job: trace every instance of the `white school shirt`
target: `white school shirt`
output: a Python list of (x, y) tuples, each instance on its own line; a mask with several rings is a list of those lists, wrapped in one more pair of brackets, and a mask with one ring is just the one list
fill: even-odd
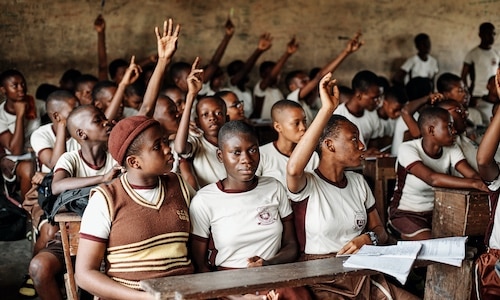
[(401, 67), (401, 69), (407, 73), (407, 75), (405, 78), (405, 85), (411, 79), (417, 77), (422, 77), (431, 79), (437, 74), (439, 70), (437, 61), (433, 56), (428, 55), (428, 60), (424, 61), (416, 54), (405, 61)]
[(285, 98), (282, 93), (278, 88), (274, 87), (268, 87), (264, 90), (260, 89), (260, 84), (262, 80), (259, 80), (255, 86), (253, 92), (255, 97), (264, 98), (260, 118), (263, 119), (271, 119), (271, 109), (274, 104), (281, 100)]
[(370, 140), (379, 137), (383, 137), (384, 128), (378, 115), (376, 110), (372, 111), (365, 110), (361, 117), (357, 117), (350, 113), (345, 104), (346, 103), (342, 103), (335, 109), (334, 114), (341, 115), (345, 117), (357, 126), (360, 134), (360, 138), (366, 148)]
[[(401, 165), (405, 169), (409, 171), (404, 178), (398, 167), (397, 172), (397, 181), (404, 179), (402, 186), (402, 193), (398, 209), (403, 210), (417, 212), (424, 212), (433, 210), (434, 206), (434, 192), (432, 187), (416, 176), (411, 173), (411, 167), (417, 162), (421, 162), (426, 166), (438, 173), (450, 174), (450, 169), (455, 167), (457, 163), (465, 159), (461, 149), (455, 144), (449, 147), (443, 147), (442, 156), (436, 159), (429, 157), (425, 152), (422, 146), (422, 138), (408, 141), (401, 144), (399, 148), (399, 154), (397, 158), (397, 164)], [(398, 182), (396, 186), (402, 184)]]
[[(36, 114), (36, 118), (32, 120), (24, 120), (24, 135), (25, 149), (31, 147), (30, 142), (30, 136), (36, 129), (40, 127), (41, 123), (41, 116), (46, 113), (45, 106), (45, 102), (35, 99)], [(6, 100), (4, 102), (0, 104), (0, 134), (9, 131), (12, 135), (15, 130), (15, 124), (17, 117), (15, 114), (9, 114), (5, 109)], [(10, 155), (10, 151), (5, 149), (6, 153)]]
[[(257, 170), (255, 175), (261, 176), (265, 176), (274, 178), (278, 180), (286, 187), (286, 168), (289, 158), (290, 157), (280, 152), (275, 145), (273, 141), (269, 143), (259, 147), (260, 157), (260, 162)], [(307, 171), (312, 171), (318, 167), (319, 163), (319, 155), (314, 151), (311, 157), (304, 170)]]
[(344, 173), (347, 180), (347, 185), (343, 188), (338, 187), (324, 178), (316, 171), (314, 172), (305, 172), (306, 180), (306, 185), (299, 193), (292, 193), (288, 190), (288, 197), (295, 202), (299, 202), (308, 199), (307, 207), (305, 217), (305, 248), (304, 252), (307, 254), (326, 254), (338, 251), (347, 243), (362, 233), (367, 224), (367, 210), (371, 209), (375, 204), (375, 200), (370, 188), (361, 174), (350, 171)]
[[(478, 171), (478, 167), (476, 157), (478, 148), (478, 144), (467, 137), (465, 132), (461, 134), (456, 136), (455, 144), (459, 146), (463, 153), (466, 160), (472, 168), (476, 171)], [(458, 177), (462, 177), (464, 176), (455, 169), (456, 168), (451, 168), (451, 174)]]
[(286, 98), (288, 100), (294, 101), (299, 103), (303, 109), (305, 113), (307, 126), (309, 126), (312, 122), (315, 116), (314, 112), (313, 111), (310, 107), (304, 100), (300, 100), (299, 97), (300, 89), (296, 89), (296, 90), (288, 94)]
[(106, 162), (101, 168), (97, 169), (86, 162), (83, 158), (81, 154), (81, 150), (74, 150), (76, 151), (67, 152), (62, 155), (57, 162), (54, 168), (54, 173), (60, 170), (64, 170), (68, 172), (71, 177), (89, 177), (93, 176), (104, 175), (113, 169), (114, 165), (118, 165), (116, 161), (112, 158), (111, 154), (107, 153), (106, 158)]
[(279, 181), (269, 177), (257, 177), (258, 183), (252, 190), (243, 192), (231, 192), (223, 191), (220, 183), (212, 183), (199, 190), (190, 205), (190, 217), (192, 224), (192, 234), (204, 238), (208, 238), (211, 231), (217, 253), (215, 265), (230, 268), (246, 268), (248, 263), (247, 259), (253, 256), (259, 256), (265, 259), (271, 258), (280, 250), (283, 228), (281, 220), (292, 214), (292, 210), (285, 189)]
[(490, 120), (492, 116), (492, 109), (494, 105), (495, 104), (486, 101), (482, 99), (478, 99), (477, 103), (475, 107), (481, 114), (482, 120), (482, 124), (486, 126), (490, 124)]
[[(40, 152), (45, 149), (53, 149), (55, 145), (56, 141), (56, 136), (53, 130), (52, 124), (47, 124), (40, 127), (33, 132), (30, 139), (32, 147), (38, 157)], [(71, 137), (66, 140), (66, 152), (69, 152), (80, 149), (80, 146), (76, 140)], [(51, 169), (45, 165), (42, 165), (41, 171), (47, 173), (51, 171)]]
[(193, 158), (193, 166), (200, 188), (208, 184), (216, 182), (225, 178), (226, 176), (226, 172), (223, 164), (218, 159), (216, 153), (218, 147), (210, 143), (203, 135), (199, 136), (194, 136), (190, 134), (188, 137), (188, 143), (190, 143), (192, 147), (191, 152), (186, 154), (180, 155), (185, 158)]
[[(497, 204), (497, 205), (496, 209), (494, 213), (493, 226), (491, 234), (489, 241), (489, 247), (493, 249), (500, 249), (500, 211), (499, 209), (500, 205)], [(500, 187), (500, 176), (488, 185), (488, 189), (493, 192), (497, 192)]]
[(477, 96), (480, 97), (488, 94), (487, 86), (488, 80), (491, 76), (495, 75), (498, 67), (499, 67), (500, 57), (499, 53), (493, 48), (487, 50), (479, 48), (479, 45), (468, 52), (464, 60), (465, 63), (474, 66), (475, 74), (475, 80), (474, 85), (473, 96)]

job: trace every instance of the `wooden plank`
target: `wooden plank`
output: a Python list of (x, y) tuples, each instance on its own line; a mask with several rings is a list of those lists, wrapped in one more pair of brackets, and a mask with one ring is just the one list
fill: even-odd
[(428, 266), (427, 273), (427, 278), (425, 288), (425, 300), (440, 300), (444, 299), (465, 300), (470, 299), (472, 284), (472, 276), (473, 260), (464, 260), (462, 263), (462, 267), (458, 267), (442, 264), (433, 264)]
[(334, 258), (323, 259), (254, 268), (222, 271), (215, 272), (176, 276), (144, 280), (140, 282), (141, 288), (154, 295), (156, 299), (200, 299), (213, 298), (236, 294), (254, 293), (258, 291), (283, 287), (293, 287), (314, 284), (348, 276), (367, 275), (376, 273), (375, 271), (344, 268), (343, 263), (348, 257)]

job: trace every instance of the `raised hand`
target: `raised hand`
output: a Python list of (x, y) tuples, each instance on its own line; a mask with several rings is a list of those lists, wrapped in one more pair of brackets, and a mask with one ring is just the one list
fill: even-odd
[(157, 37), (158, 49), (158, 59), (166, 58), (168, 59), (172, 57), (175, 52), (177, 48), (177, 43), (178, 37), (180, 30), (180, 26), (181, 25), (177, 24), (173, 32), (173, 23), (171, 18), (167, 21), (164, 21), (163, 28), (163, 33), (164, 34), (160, 35), (158, 27), (155, 27), (155, 32)]
[(95, 29), (98, 33), (103, 32), (104, 32), (105, 28), (105, 21), (102, 15), (100, 13), (95, 20), (94, 23), (94, 27)]
[(135, 63), (135, 56), (132, 56), (129, 66), (125, 72), (124, 76), (121, 81), (120, 84), (130, 85), (136, 81), (139, 77), (142, 70), (140, 66), (136, 64)]
[(233, 36), (233, 35), (235, 31), (235, 26), (229, 16), (225, 24), (225, 34), (228, 36)]
[(27, 103), (24, 101), (18, 101), (14, 102), (14, 110), (17, 117), (24, 117), (24, 116), (26, 112), (27, 107)]
[(294, 35), (293, 37), (289, 42), (287, 45), (287, 53), (291, 55), (292, 54), (293, 54), (298, 50), (299, 46), (298, 41), (297, 43), (296, 39)]
[(267, 33), (264, 33), (260, 36), (258, 44), (258, 49), (262, 51), (265, 51), (271, 48), (272, 44), (272, 38), (270, 33), (266, 32)]
[(497, 70), (495, 80), (497, 92), (497, 94), (500, 98), (500, 66)]
[(433, 93), (429, 95), (429, 99), (428, 102), (432, 105), (433, 105), (445, 99), (444, 95), (440, 93)]
[(332, 73), (327, 73), (321, 80), (319, 84), (320, 90), (320, 97), (322, 106), (332, 111), (336, 109), (339, 104), (339, 100), (340, 94), (338, 88), (336, 84), (336, 79), (332, 79)]
[(203, 83), (203, 69), (199, 69), (198, 65), (200, 60), (197, 56), (196, 58), (192, 65), (191, 71), (189, 74), (187, 78), (188, 90), (189, 93), (196, 93), (196, 94), (201, 90)]
[(359, 30), (354, 36), (347, 44), (345, 49), (347, 52), (348, 53), (352, 53), (358, 50), (364, 43), (364, 41), (361, 41), (360, 38), (362, 34)]

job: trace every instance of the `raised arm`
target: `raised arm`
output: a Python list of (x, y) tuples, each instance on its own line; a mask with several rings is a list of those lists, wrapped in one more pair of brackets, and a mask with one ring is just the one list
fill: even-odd
[[(494, 158), (496, 152), (497, 152), (500, 141), (500, 112), (497, 111), (494, 116), (484, 135), (477, 152), (477, 160), (479, 173), (482, 179), (486, 181), (491, 181), (498, 177), (499, 173), (499, 168)], [(495, 82), (497, 90), (500, 96), (500, 68), (498, 68), (496, 75)]]
[(10, 133), (8, 129), (0, 135), (0, 142), (1, 146), (10, 151), (14, 155), (19, 155), (23, 154), (24, 148), (24, 119), (26, 112), (27, 106), (27, 102), (14, 102), (14, 109), (16, 117), (14, 133)]
[(121, 105), (122, 105), (124, 92), (127, 86), (135, 82), (139, 77), (142, 71), (139, 65), (135, 64), (135, 56), (132, 56), (130, 64), (121, 80), (109, 106), (106, 108), (105, 113), (106, 118), (111, 121), (116, 119), (119, 110)]
[(108, 74), (107, 55), (106, 51), (105, 32), (105, 21), (102, 15), (100, 13), (94, 22), (94, 27), (97, 33), (97, 39), (98, 61), (98, 77), (99, 81), (108, 80)]
[(209, 82), (212, 78), (219, 65), (222, 58), (229, 43), (229, 42), (234, 34), (235, 28), (230, 18), (228, 18), (225, 24), (225, 34), (222, 40), (216, 50), (208, 66), (204, 70), (203, 82), (205, 83)]
[(244, 80), (246, 76), (251, 70), (255, 64), (260, 55), (272, 47), (272, 39), (270, 33), (265, 33), (260, 36), (258, 46), (251, 56), (247, 60), (243, 68), (236, 74), (231, 78), (231, 84), (238, 86)]
[(276, 63), (272, 69), (269, 75), (264, 78), (263, 79), (260, 84), (261, 91), (262, 90), (264, 90), (271, 85), (276, 81), (284, 65), (290, 56), (294, 54), (298, 49), (299, 45), (296, 40), (294, 35), (294, 37), (288, 42), (287, 47), (285, 52)]
[(55, 114), (55, 121), (56, 133), (55, 131), (56, 138), (55, 143), (53, 148), (48, 148), (44, 149), (38, 153), (38, 158), (41, 163), (45, 165), (51, 169), (53, 169), (57, 161), (62, 154), (66, 152), (66, 119), (62, 118), (59, 114)]
[(299, 99), (307, 99), (310, 94), (317, 86), (323, 76), (328, 73), (333, 73), (343, 61), (346, 58), (351, 54), (357, 51), (365, 42), (360, 40), (361, 32), (357, 32), (351, 40), (347, 44), (344, 50), (336, 57), (332, 60), (319, 71), (317, 75), (313, 78), (300, 90), (299, 95)]
[(187, 142), (189, 130), (189, 126), (193, 104), (198, 94), (202, 87), (202, 81), (203, 69), (198, 69), (199, 60), (198, 56), (194, 62), (190, 73), (187, 78), (188, 88), (188, 92), (186, 96), (186, 102), (184, 110), (181, 119), (176, 137), (175, 136), (174, 147), (175, 151), (179, 154), (185, 154), (191, 152), (191, 145)]
[(421, 134), (420, 130), (418, 126), (417, 120), (415, 120), (414, 115), (421, 107), (428, 103), (433, 104), (444, 99), (443, 95), (439, 93), (434, 93), (434, 94), (410, 101), (405, 104), (401, 111), (401, 116), (408, 128), (409, 133), (412, 138), (418, 138)]
[[(287, 182), (287, 186), (290, 192), (294, 193), (298, 192), (304, 188), (306, 184), (304, 169), (316, 147), (319, 139), (323, 130), (334, 111), (337, 107), (339, 103), (339, 91), (336, 85), (336, 80), (332, 80), (332, 74), (328, 73), (320, 80), (320, 95), (322, 106), (308, 129), (302, 137), (292, 153), (287, 164), (287, 170), (286, 174)], [(331, 92), (333, 86), (333, 96)]]
[(138, 115), (144, 115), (152, 118), (154, 114), (157, 99), (164, 77), (165, 71), (171, 60), (177, 48), (177, 42), (180, 29), (180, 25), (178, 24), (173, 32), (173, 27), (172, 18), (167, 21), (164, 21), (163, 28), (163, 34), (160, 34), (158, 27), (155, 27), (155, 31), (157, 40), (158, 56), (158, 60), (149, 82), (143, 99), (143, 103), (139, 111)]

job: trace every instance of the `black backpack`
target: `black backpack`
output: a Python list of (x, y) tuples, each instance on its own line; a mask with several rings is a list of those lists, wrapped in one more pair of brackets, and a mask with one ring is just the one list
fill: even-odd
[(96, 186), (87, 187), (65, 191), (58, 195), (50, 211), (47, 216), (49, 221), (53, 222), (55, 215), (59, 212), (64, 210), (74, 212), (78, 214), (81, 217), (88, 203), (89, 198), (91, 189), (95, 188)]
[(0, 241), (11, 241), (18, 240), (22, 239), (26, 237), (27, 222), (28, 216), (26, 211), (21, 207), (15, 204), (12, 201), (7, 198), (3, 192), (0, 192)]

